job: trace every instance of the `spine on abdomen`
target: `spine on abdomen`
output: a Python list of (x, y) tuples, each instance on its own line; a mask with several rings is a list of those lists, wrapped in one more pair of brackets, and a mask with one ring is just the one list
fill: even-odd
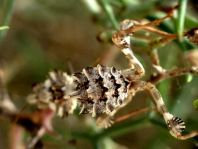
[(29, 103), (32, 103), (37, 105), (37, 107), (42, 109), (45, 108), (49, 108), (55, 111), (56, 111), (57, 115), (61, 117), (73, 113), (77, 106), (77, 101), (75, 98), (71, 98), (70, 95), (71, 94), (72, 94), (76, 86), (75, 85), (73, 82), (73, 77), (64, 72), (60, 71), (52, 71), (54, 72), (49, 72), (49, 76), (48, 77), (43, 83), (37, 84), (37, 85), (33, 87), (33, 91), (32, 94), (29, 95), (27, 99)]

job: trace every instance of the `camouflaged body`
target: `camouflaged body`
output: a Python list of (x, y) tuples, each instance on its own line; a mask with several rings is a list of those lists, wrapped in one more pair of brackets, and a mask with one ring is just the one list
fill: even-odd
[(47, 106), (57, 111), (58, 115), (63, 116), (67, 114), (72, 113), (78, 106), (80, 110), (80, 114), (90, 114), (94, 117), (100, 116), (101, 114), (112, 115), (115, 113), (117, 108), (122, 106), (125, 99), (128, 95), (128, 89), (129, 83), (127, 79), (122, 75), (120, 71), (119, 71), (113, 67), (107, 67), (99, 65), (96, 67), (87, 67), (81, 72), (76, 73), (71, 76), (63, 72), (58, 71), (56, 72), (50, 72), (48, 78), (45, 82), (34, 87), (32, 94), (28, 97), (32, 103), (37, 103), (42, 108)]
[(128, 87), (129, 83), (127, 79), (122, 75), (120, 71), (117, 70), (113, 67), (107, 67), (99, 65), (96, 67), (89, 67), (85, 68), (82, 72), (74, 74), (74, 81), (76, 85), (77, 96), (77, 100), (80, 106), (80, 113), (82, 114), (91, 113), (93, 117), (99, 116), (101, 114), (105, 114), (110, 115), (115, 112), (116, 109), (122, 105), (125, 99), (128, 95)]

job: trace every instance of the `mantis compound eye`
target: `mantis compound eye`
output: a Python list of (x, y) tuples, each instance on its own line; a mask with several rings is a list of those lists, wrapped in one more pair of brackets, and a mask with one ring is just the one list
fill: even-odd
[(113, 34), (112, 39), (112, 40), (118, 47), (127, 48), (130, 46), (130, 37), (128, 36), (132, 35), (132, 32), (126, 33), (125, 34), (125, 30), (132, 28), (134, 26), (139, 24), (140, 23), (134, 20), (125, 19), (125, 20), (121, 22), (120, 27), (120, 31), (122, 32), (117, 32)]
[(133, 20), (126, 19), (122, 21), (120, 25), (120, 30), (126, 30), (135, 25), (139, 24), (140, 23), (134, 20)]

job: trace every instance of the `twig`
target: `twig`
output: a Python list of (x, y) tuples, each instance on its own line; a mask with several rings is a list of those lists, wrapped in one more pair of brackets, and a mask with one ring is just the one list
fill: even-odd
[(189, 74), (198, 75), (198, 67), (197, 67), (193, 66), (195, 67), (185, 68), (177, 68), (172, 70), (168, 70), (163, 73), (160, 73), (155, 76), (152, 76), (149, 81), (150, 82), (156, 84), (163, 80), (175, 77), (180, 76), (187, 74)]
[(183, 140), (184, 140), (195, 137), (196, 136), (198, 136), (198, 131), (193, 131), (189, 133), (178, 137), (178, 139)]
[(165, 35), (169, 35), (168, 33), (166, 34), (165, 32), (157, 30), (158, 29), (153, 29), (154, 26), (158, 26), (159, 25), (166, 19), (172, 17), (173, 11), (172, 9), (168, 14), (167, 12), (167, 15), (160, 19), (157, 19), (151, 22), (145, 24), (141, 24), (141, 23), (136, 25), (132, 25), (132, 26), (125, 30), (120, 31), (121, 36), (122, 35), (125, 35), (130, 34), (136, 32), (140, 30), (145, 30), (143, 29), (147, 30), (152, 31), (156, 33)]
[(147, 107), (145, 108), (134, 110), (126, 114), (115, 119), (116, 124), (117, 122), (121, 122), (125, 120), (140, 114), (145, 113), (151, 110), (155, 110), (154, 109), (150, 109)]

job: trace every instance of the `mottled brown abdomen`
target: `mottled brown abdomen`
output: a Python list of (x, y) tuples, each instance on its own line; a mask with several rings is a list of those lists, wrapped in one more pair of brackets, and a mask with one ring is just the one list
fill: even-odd
[(76, 73), (72, 75), (68, 75), (67, 73), (59, 71), (50, 72), (48, 78), (42, 83), (34, 87), (33, 92), (28, 98), (29, 98), (31, 102), (36, 104), (42, 108), (49, 107), (55, 110), (59, 116), (63, 117), (64, 115), (71, 114), (78, 106), (80, 109), (80, 114), (92, 114), (93, 117), (99, 116), (101, 114), (106, 114), (110, 116), (116, 112), (116, 108), (119, 108), (123, 103), (128, 94), (128, 89), (129, 83), (126, 78), (122, 75), (120, 71), (117, 70), (113, 67), (107, 67), (99, 65), (96, 67), (89, 67), (85, 68), (82, 72)]
[(127, 97), (128, 93), (128, 87), (129, 83), (127, 79), (122, 75), (120, 71), (117, 70), (113, 67), (107, 67), (99, 65), (96, 67), (89, 67), (85, 68), (82, 72), (76, 73), (74, 75), (74, 81), (76, 85), (77, 97), (77, 102), (79, 103), (80, 107), (80, 113), (83, 114), (87, 113), (91, 113), (93, 117), (97, 116), (104, 113), (109, 115), (111, 113), (119, 106), (121, 106), (125, 98)]

